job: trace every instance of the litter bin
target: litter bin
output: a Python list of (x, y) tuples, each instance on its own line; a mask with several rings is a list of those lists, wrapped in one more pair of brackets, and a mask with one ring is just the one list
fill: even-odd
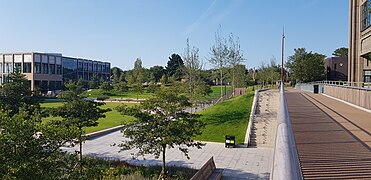
[(231, 135), (226, 135), (225, 140), (225, 147), (235, 147), (235, 136)]
[(313, 86), (314, 88), (314, 94), (318, 94), (319, 92), (319, 85), (315, 85)]

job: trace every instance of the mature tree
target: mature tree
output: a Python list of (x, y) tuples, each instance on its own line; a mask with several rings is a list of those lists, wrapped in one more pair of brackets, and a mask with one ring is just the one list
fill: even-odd
[(295, 54), (289, 57), (289, 59), (285, 66), (288, 68), (289, 72), (293, 78), (300, 82), (309, 82), (314, 81), (321, 80), (325, 77), (325, 73), (324, 60), (325, 56), (321, 54), (309, 52), (309, 53), (305, 51), (305, 48), (298, 48), (300, 49), (295, 49)]
[(103, 109), (99, 107), (105, 104), (104, 103), (84, 100), (80, 93), (81, 91), (79, 88), (79, 86), (73, 83), (69, 83), (67, 87), (71, 87), (62, 97), (67, 101), (60, 107), (51, 109), (51, 114), (54, 116), (59, 116), (63, 118), (63, 121), (61, 121), (61, 124), (77, 128), (78, 132), (79, 132), (77, 137), (78, 139), (80, 149), (79, 153), (80, 157), (80, 172), (82, 172), (82, 144), (84, 140), (84, 127), (97, 126), (99, 122), (97, 122), (99, 118), (104, 118), (106, 113), (112, 109)]
[(157, 158), (162, 154), (162, 169), (161, 174), (163, 178), (166, 178), (166, 167), (165, 156), (167, 148), (174, 148), (178, 145), (179, 150), (183, 152), (188, 159), (188, 147), (194, 147), (201, 148), (202, 143), (193, 141), (192, 137), (201, 134), (201, 130), (205, 125), (198, 119), (200, 115), (196, 114), (192, 114), (184, 111), (184, 109), (191, 106), (191, 104), (186, 96), (178, 94), (175, 90), (167, 88), (163, 88), (156, 93), (156, 97), (147, 100), (140, 104), (140, 106), (129, 107), (125, 105), (119, 107), (116, 109), (124, 115), (130, 115), (135, 117), (136, 119), (124, 126), (123, 131), (124, 136), (128, 138), (119, 146), (124, 150), (135, 148), (139, 149), (137, 155), (152, 154)]
[(211, 47), (210, 52), (210, 56), (211, 56), (208, 60), (210, 64), (214, 65), (215, 68), (219, 70), (220, 77), (221, 97), (223, 96), (223, 68), (227, 65), (228, 61), (228, 56), (229, 52), (227, 44), (227, 40), (221, 36), (221, 27), (219, 27), (219, 28), (215, 34), (215, 44)]
[(153, 79), (152, 78), (153, 82), (160, 82), (160, 80), (165, 73), (166, 73), (164, 68), (161, 66), (154, 66), (149, 69), (150, 75)]
[(40, 107), (39, 102), (39, 98), (29, 89), (28, 81), (19, 73), (11, 74), (11, 81), (0, 88), (1, 97), (0, 126), (0, 179), (50, 179), (65, 175), (66, 171), (70, 171), (66, 164), (65, 153), (59, 149), (68, 142), (72, 142), (77, 132), (66, 126), (62, 126), (54, 121), (43, 122), (42, 118), (45, 113)]
[(142, 66), (142, 62), (140, 58), (137, 58), (137, 59), (134, 64), (133, 74), (134, 78), (134, 82), (137, 83), (144, 83), (146, 80), (145, 70)]
[(116, 83), (120, 81), (120, 77), (123, 72), (123, 70), (117, 67), (113, 67), (112, 69), (111, 67), (111, 77), (113, 78), (113, 82)]
[(228, 59), (228, 63), (231, 68), (232, 81), (231, 85), (232, 84), (233, 93), (234, 93), (234, 89), (236, 86), (236, 80), (240, 82), (242, 81), (244, 76), (237, 76), (237, 66), (244, 62), (243, 54), (241, 49), (239, 40), (238, 36), (235, 40), (235, 38), (232, 33), (231, 33), (229, 37), (229, 44), (228, 51), (229, 49)]
[(174, 53), (169, 57), (169, 61), (167, 63), (166, 69), (168, 78), (169, 77), (173, 77), (175, 81), (179, 81), (182, 77), (182, 70), (184, 66), (184, 63), (180, 55)]
[(30, 85), (27, 79), (25, 79), (25, 76), (18, 71), (10, 75), (10, 81), (6, 83), (2, 86), (0, 86), (0, 110), (8, 113), (11, 117), (19, 112), (19, 108), (24, 107), (27, 112), (31, 113), (36, 110), (40, 108), (39, 104), (41, 100), (40, 96), (36, 93), (30, 90)]
[(343, 47), (336, 49), (332, 54), (333, 56), (340, 57), (348, 57), (348, 48)]

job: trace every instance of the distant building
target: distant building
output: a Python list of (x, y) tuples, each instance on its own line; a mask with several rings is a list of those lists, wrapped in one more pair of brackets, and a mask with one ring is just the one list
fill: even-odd
[(326, 59), (325, 58), (326, 76), (326, 80), (339, 81), (347, 81), (348, 77), (348, 58), (346, 57), (331, 57)]
[(80, 58), (66, 57), (59, 53), (48, 53), (28, 52), (26, 53), (0, 53), (0, 84), (8, 82), (10, 74), (16, 70), (18, 70), (25, 75), (28, 80), (32, 90), (39, 88), (51, 91), (61, 89), (64, 82), (72, 80), (73, 81), (77, 81), (81, 79), (88, 81), (94, 78), (109, 81), (110, 77), (110, 63), (100, 61), (96, 61)]
[(371, 0), (350, 0), (350, 18), (349, 41), (348, 78), (348, 82), (352, 85), (358, 86), (362, 86), (366, 83), (371, 83)]

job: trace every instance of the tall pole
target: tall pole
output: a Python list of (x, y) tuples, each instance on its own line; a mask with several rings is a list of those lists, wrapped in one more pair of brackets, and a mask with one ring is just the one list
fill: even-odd
[(281, 70), (281, 82), (283, 86), (284, 80), (284, 41), (285, 37), (284, 33), (284, 29), (283, 28), (282, 39), (282, 55)]

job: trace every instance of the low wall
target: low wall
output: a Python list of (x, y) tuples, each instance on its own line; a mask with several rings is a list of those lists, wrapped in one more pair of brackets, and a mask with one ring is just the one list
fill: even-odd
[(342, 100), (361, 107), (371, 110), (371, 89), (347, 86), (327, 85), (323, 85), (325, 86), (324, 90), (324, 94), (328, 95), (335, 98)]

